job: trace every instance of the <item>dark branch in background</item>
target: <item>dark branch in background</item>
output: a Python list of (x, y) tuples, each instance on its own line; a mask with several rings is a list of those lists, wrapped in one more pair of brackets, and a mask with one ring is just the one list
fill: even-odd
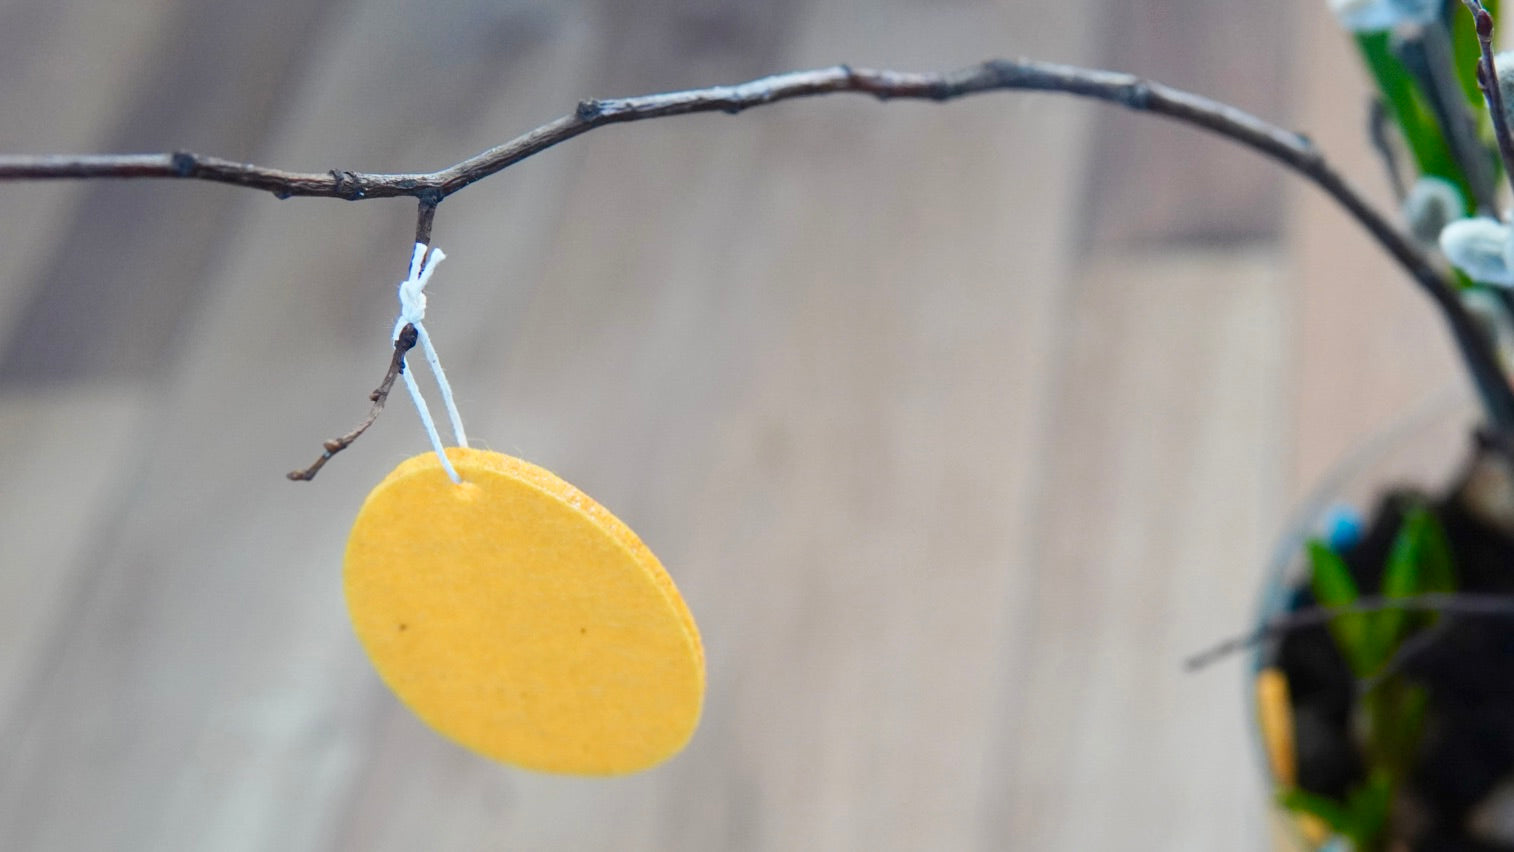
[(369, 396), (372, 406), (368, 415), (356, 428), (341, 436), (324, 442), (322, 455), (308, 467), (288, 473), (287, 478), (294, 481), (311, 481), (332, 457), (352, 444), (374, 423), (384, 407), (393, 384), (404, 371), (406, 354), (417, 344), (418, 333), (414, 325), (406, 324), (401, 330), (394, 343), (393, 355), (387, 371), (381, 383)]
[(1514, 139), (1511, 135), (1501, 89), (1498, 79), (1492, 42), (1494, 19), (1479, 0), (1463, 0), (1464, 4), (1472, 14), (1481, 49), (1482, 57), (1477, 69), (1477, 81), (1487, 101), (1501, 159), (1512, 188), (1514, 188)]
[(865, 93), (883, 99), (907, 98), (941, 101), (995, 90), (1027, 90), (1069, 94), (1109, 102), (1202, 128), (1264, 154), (1309, 179), (1344, 207), (1430, 295), (1444, 315), (1483, 401), (1491, 425), (1514, 433), (1514, 395), (1482, 330), (1462, 304), (1451, 281), (1416, 244), (1371, 205), (1327, 163), (1307, 137), (1279, 128), (1236, 108), (1127, 74), (1025, 60), (996, 60), (942, 74), (855, 69), (845, 65), (775, 75), (736, 85), (619, 99), (582, 101), (573, 113), (440, 171), (414, 174), (373, 174), (336, 170), (321, 174), (289, 172), (186, 153), (118, 156), (0, 156), (0, 180), (129, 177), (181, 178), (213, 181), (270, 191), (280, 197), (320, 196), (350, 199), (408, 196), (422, 201), (421, 229), (425, 226), (425, 204), (435, 205), (465, 187), (559, 143), (602, 126), (691, 113), (718, 111), (733, 113), (787, 99), (843, 92)]
[(1453, 157), (1465, 174), (1474, 208), (1485, 215), (1496, 215), (1496, 179), (1477, 130), (1477, 119), (1462, 92), (1455, 71), (1455, 59), (1448, 32), (1441, 26), (1426, 26), (1408, 37), (1393, 39), (1393, 51), (1419, 85), (1439, 126), (1443, 129)]
[(1398, 159), (1388, 132), (1390, 125), (1390, 118), (1382, 98), (1374, 97), (1369, 101), (1368, 128), (1368, 135), (1374, 149), (1382, 160), (1395, 199), (1401, 203), (1405, 200), (1407, 191), (1400, 173)]
[(1358, 696), (1365, 696), (1375, 691), (1403, 670), (1413, 658), (1434, 648), (1455, 622), (1450, 619), (1442, 619), (1433, 625), (1417, 632), (1403, 640), (1380, 670), (1358, 681), (1357, 692)]
[(1435, 593), (1401, 598), (1362, 597), (1349, 606), (1329, 607), (1318, 606), (1302, 609), (1273, 618), (1256, 631), (1226, 640), (1188, 658), (1184, 667), (1191, 671), (1198, 670), (1235, 653), (1257, 645), (1271, 638), (1304, 628), (1324, 624), (1339, 616), (1388, 610), (1441, 613), (1452, 615), (1514, 618), (1514, 597), (1506, 594)]

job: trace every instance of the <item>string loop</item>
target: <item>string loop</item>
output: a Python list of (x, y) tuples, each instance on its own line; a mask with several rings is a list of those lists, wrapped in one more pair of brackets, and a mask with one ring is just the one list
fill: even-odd
[[(447, 256), (438, 248), (429, 248), (423, 243), (417, 242), (414, 248), (407, 278), (399, 284), (400, 313), (390, 339), (397, 340), (406, 325), (413, 325), (417, 334), (417, 341), (438, 384), (448, 416), (456, 446), (467, 447), (468, 442), (449, 382), (423, 323), (427, 302), (424, 290), (437, 266)], [(402, 368), (401, 374), (430, 441), (445, 471), (456, 484), (462, 481), (445, 453), (443, 444), (426, 402), (411, 371)]]

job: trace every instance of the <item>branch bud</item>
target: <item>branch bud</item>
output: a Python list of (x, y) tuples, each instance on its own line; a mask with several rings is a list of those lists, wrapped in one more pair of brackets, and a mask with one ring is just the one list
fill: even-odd
[(1507, 287), (1514, 286), (1514, 247), (1511, 243), (1511, 231), (1509, 226), (1495, 219), (1483, 217), (1456, 220), (1450, 223), (1441, 232), (1438, 243), (1448, 260), (1457, 268), (1479, 283), (1500, 285)]
[(1442, 231), (1450, 223), (1463, 217), (1466, 212), (1465, 202), (1461, 192), (1455, 185), (1441, 178), (1426, 176), (1418, 179), (1410, 189), (1403, 202), (1403, 215), (1410, 232), (1420, 244), (1429, 247), (1435, 246)]

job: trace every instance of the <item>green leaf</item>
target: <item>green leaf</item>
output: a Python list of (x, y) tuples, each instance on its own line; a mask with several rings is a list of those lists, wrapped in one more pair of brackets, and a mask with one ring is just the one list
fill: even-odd
[[(1344, 560), (1321, 540), (1316, 539), (1308, 541), (1307, 550), (1311, 566), (1311, 587), (1318, 604), (1327, 607), (1343, 607), (1353, 605), (1359, 597), (1357, 587)], [(1348, 613), (1331, 618), (1329, 628), (1352, 671), (1359, 677), (1369, 675), (1382, 653), (1370, 645), (1375, 639), (1370, 633), (1367, 613)]]
[[(1425, 506), (1415, 506), (1409, 509), (1390, 549), (1383, 580), (1381, 595), (1388, 598), (1405, 598), (1432, 592), (1448, 592), (1455, 589), (1451, 555), (1444, 531), (1437, 518)], [(1413, 623), (1425, 623), (1423, 616), (1411, 619), (1410, 612), (1388, 609), (1372, 614), (1369, 621), (1370, 645), (1390, 653), (1406, 635)]]
[(1394, 785), (1388, 773), (1374, 769), (1365, 784), (1350, 791), (1346, 805), (1352, 824), (1352, 829), (1348, 834), (1355, 843), (1358, 850), (1365, 850), (1377, 847), (1386, 829), (1393, 798)]
[(1418, 593), (1453, 593), (1457, 587), (1456, 573), (1448, 537), (1439, 519), (1428, 510), (1423, 510), (1418, 522), (1423, 528), (1416, 533), (1415, 541), (1421, 574), (1421, 581), (1417, 589)]
[(1370, 763), (1393, 778), (1407, 777), (1422, 738), (1425, 717), (1429, 703), (1429, 693), (1424, 687), (1399, 679), (1381, 685), (1365, 699), (1369, 730), (1365, 733), (1369, 743)]
[[(1444, 529), (1433, 513), (1423, 506), (1414, 506), (1409, 509), (1390, 549), (1383, 580), (1382, 595), (1388, 598), (1404, 598), (1430, 593), (1455, 591), (1455, 579), (1451, 553)], [(1370, 624), (1371, 643), (1391, 653), (1414, 627), (1430, 623), (1434, 617), (1398, 610), (1385, 610), (1373, 614)]]
[(1276, 794), (1279, 805), (1292, 812), (1312, 815), (1322, 821), (1335, 833), (1351, 840), (1355, 849), (1364, 851), (1377, 848), (1386, 829), (1393, 798), (1393, 783), (1386, 773), (1373, 771), (1365, 783), (1350, 790), (1344, 803), (1297, 787), (1281, 789)]
[(1424, 593), (1453, 591), (1455, 586), (1452, 558), (1447, 537), (1441, 524), (1434, 514), (1425, 506), (1416, 505), (1406, 511), (1403, 523), (1392, 545), (1384, 578), (1383, 595), (1391, 597), (1403, 597)]
[(1353, 816), (1346, 806), (1330, 798), (1295, 787), (1281, 789), (1277, 793), (1277, 800), (1280, 806), (1292, 812), (1309, 814), (1318, 818), (1336, 833), (1350, 837), (1356, 827)]

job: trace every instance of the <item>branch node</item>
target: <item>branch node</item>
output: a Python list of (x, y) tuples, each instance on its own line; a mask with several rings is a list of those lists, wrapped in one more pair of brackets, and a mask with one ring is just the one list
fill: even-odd
[(335, 182), (334, 194), (346, 200), (354, 201), (363, 199), (366, 195), (366, 190), (362, 182), (355, 172), (344, 170), (333, 169), (328, 172)]
[(1149, 110), (1152, 97), (1152, 89), (1148, 82), (1144, 80), (1139, 79), (1119, 88), (1119, 100), (1121, 104), (1133, 110), (1145, 112)]
[(170, 159), (173, 170), (180, 177), (188, 178), (194, 175), (198, 165), (198, 157), (191, 152), (179, 150), (172, 153)]
[(1011, 85), (1013, 81), (1019, 78), (1022, 69), (1018, 63), (1010, 60), (1002, 59), (992, 59), (982, 63), (980, 67), (994, 79), (995, 85), (1004, 86)]
[(962, 91), (962, 87), (954, 81), (947, 79), (943, 79), (933, 82), (928, 89), (929, 96), (933, 101), (942, 102), (952, 99), (960, 95)]
[(590, 98), (581, 100), (577, 105), (575, 111), (576, 118), (585, 122), (593, 121), (602, 114), (602, 105), (600, 100)]

